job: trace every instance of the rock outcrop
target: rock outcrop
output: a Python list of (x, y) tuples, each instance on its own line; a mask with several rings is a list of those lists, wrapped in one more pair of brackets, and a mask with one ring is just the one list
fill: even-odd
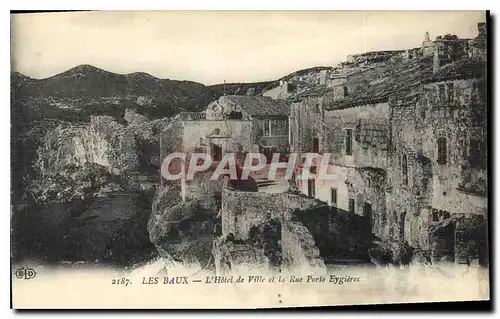
[(156, 191), (152, 206), (152, 211), (147, 228), (151, 242), (155, 245), (161, 257), (167, 260), (171, 260), (185, 265), (190, 267), (199, 269), (209, 267), (213, 260), (212, 255), (213, 235), (215, 227), (217, 214), (217, 199), (212, 196), (207, 192), (206, 196), (202, 196), (182, 202), (180, 195), (180, 189), (174, 186), (160, 186)]
[(150, 242), (147, 227), (154, 187), (144, 187), (145, 183), (153, 185), (159, 181), (159, 173), (155, 163), (159, 165), (158, 131), (169, 119), (150, 121), (130, 111), (126, 114), (131, 124), (122, 123), (110, 116), (92, 116), (89, 123), (72, 123), (60, 121), (46, 132), (38, 147), (29, 175), (25, 175), (24, 204), (13, 207), (12, 219), (14, 260), (26, 258), (55, 262), (98, 261), (127, 266), (155, 253), (155, 246)]

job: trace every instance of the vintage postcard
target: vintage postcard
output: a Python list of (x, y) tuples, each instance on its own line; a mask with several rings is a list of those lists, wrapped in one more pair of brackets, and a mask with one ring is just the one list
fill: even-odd
[(119, 309), (270, 308), (490, 300), (488, 212), (488, 128), (487, 55), (488, 11), (97, 11), (11, 14), (11, 261), (12, 307), (16, 309), (114, 308)]

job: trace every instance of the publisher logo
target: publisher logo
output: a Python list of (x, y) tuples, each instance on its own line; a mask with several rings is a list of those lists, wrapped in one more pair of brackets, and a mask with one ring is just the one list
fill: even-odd
[(16, 277), (19, 279), (32, 279), (36, 277), (37, 273), (34, 269), (23, 267), (24, 268), (17, 269), (15, 273)]

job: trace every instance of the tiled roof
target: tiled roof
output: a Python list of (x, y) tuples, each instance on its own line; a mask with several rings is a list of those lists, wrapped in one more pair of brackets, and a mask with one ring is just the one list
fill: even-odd
[(242, 96), (230, 95), (228, 96), (222, 96), (219, 100), (223, 103), (226, 101), (238, 105), (249, 114), (252, 116), (287, 116), (289, 113), (289, 106), (286, 101), (282, 100), (274, 100), (269, 97), (255, 96)]
[(333, 91), (333, 87), (328, 87), (325, 85), (319, 85), (321, 86), (316, 86), (300, 93), (299, 93), (293, 97), (292, 96), (292, 100), (296, 101), (307, 97), (311, 97), (322, 96), (327, 93)]
[(465, 59), (467, 60), (463, 60), (443, 66), (438, 72), (427, 77), (423, 82), (428, 83), (450, 80), (467, 79), (480, 78), (485, 76), (486, 67), (485, 63), (470, 59)]
[(325, 100), (324, 105), (326, 109), (337, 109), (356, 106), (357, 105), (372, 104), (386, 101), (392, 96), (396, 94), (401, 94), (419, 85), (422, 79), (432, 74), (432, 57), (421, 57), (423, 58), (412, 59), (407, 61), (387, 63), (385, 66), (368, 70), (349, 77), (346, 85), (349, 90), (348, 96), (344, 99), (335, 101), (331, 100)]

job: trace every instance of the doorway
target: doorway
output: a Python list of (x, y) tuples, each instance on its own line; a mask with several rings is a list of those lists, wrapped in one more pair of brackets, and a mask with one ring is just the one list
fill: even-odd
[(214, 144), (211, 144), (211, 152), (212, 160), (215, 161), (220, 161), (222, 158), (222, 147), (218, 145)]

